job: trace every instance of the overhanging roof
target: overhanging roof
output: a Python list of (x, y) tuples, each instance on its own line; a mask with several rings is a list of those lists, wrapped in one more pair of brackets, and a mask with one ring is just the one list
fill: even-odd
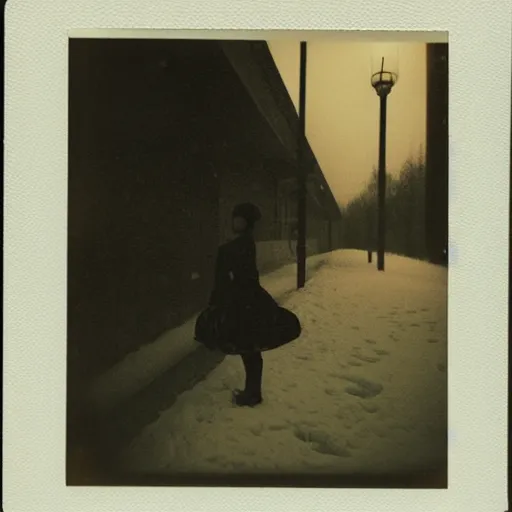
[[(290, 97), (272, 56), (267, 43), (263, 41), (221, 41), (220, 46), (260, 111), (290, 156), (290, 160), (296, 164), (298, 143), (300, 134), (299, 118), (294, 105)], [(341, 219), (341, 212), (309, 143), (306, 138), (305, 144), (306, 154), (306, 164), (320, 186), (322, 202), (331, 219)]]

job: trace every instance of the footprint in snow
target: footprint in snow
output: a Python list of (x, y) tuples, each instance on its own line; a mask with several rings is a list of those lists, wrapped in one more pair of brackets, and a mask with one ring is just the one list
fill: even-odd
[(365, 342), (369, 344), (373, 344), (372, 345), (376, 344), (376, 341), (375, 341), (371, 339), (365, 339)]
[(431, 338), (426, 341), (431, 344), (436, 343), (438, 343), (438, 340), (434, 338)]
[(350, 360), (348, 363), (349, 365), (354, 367), (358, 367), (362, 366), (362, 363), (358, 362), (359, 361)]
[(385, 350), (381, 349), (374, 349), (374, 351), (377, 355), (381, 355), (381, 356), (385, 355), (389, 355), (389, 352)]
[(249, 430), (252, 434), (256, 436), (260, 436), (262, 434), (263, 430), (263, 426), (261, 425), (257, 425), (250, 428), (249, 429)]
[(300, 427), (296, 427), (294, 434), (297, 439), (309, 445), (312, 450), (317, 452), (317, 453), (339, 457), (351, 457), (351, 453), (345, 446), (341, 446), (333, 441), (327, 433), (317, 429), (307, 430)]
[(268, 428), (269, 431), (280, 431), (285, 430), (287, 429), (287, 425), (283, 424), (272, 424), (274, 425), (270, 425)]
[(352, 385), (350, 385), (345, 388), (345, 392), (354, 396), (357, 396), (364, 399), (368, 398), (372, 398), (378, 395), (382, 392), (383, 388), (381, 384), (369, 380), (362, 377), (352, 376), (344, 376), (344, 379), (352, 383)]
[(361, 447), (361, 443), (358, 443), (357, 440), (351, 440), (347, 441), (347, 448), (350, 449), (355, 450), (359, 450)]
[(369, 363), (375, 363), (380, 361), (380, 358), (376, 357), (368, 356), (360, 354), (354, 354), (351, 356), (361, 361)]
[(372, 414), (376, 413), (379, 409), (377, 405), (373, 404), (370, 404), (362, 402), (361, 401), (360, 405), (363, 409), (364, 410), (369, 413)]

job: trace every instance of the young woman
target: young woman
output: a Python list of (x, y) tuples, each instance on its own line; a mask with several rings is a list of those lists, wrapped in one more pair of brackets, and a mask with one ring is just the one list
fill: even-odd
[(250, 202), (236, 205), (232, 213), (232, 227), (234, 238), (219, 248), (217, 256), (214, 285), (208, 309), (200, 315), (196, 324), (196, 339), (210, 348), (220, 350), (227, 354), (236, 354), (241, 355), (246, 374), (245, 389), (233, 392), (233, 402), (239, 406), (254, 406), (262, 402), (262, 382), (263, 360), (261, 352), (275, 348), (295, 339), (300, 335), (301, 328), (298, 320), (293, 313), (279, 307), (272, 297), (261, 287), (256, 260), (256, 246), (253, 234), (256, 223), (262, 218), (258, 208)]

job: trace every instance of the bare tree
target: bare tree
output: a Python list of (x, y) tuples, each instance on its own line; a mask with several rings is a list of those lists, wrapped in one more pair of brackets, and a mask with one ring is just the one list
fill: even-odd
[[(389, 173), (387, 177), (386, 208), (388, 221), (386, 237), (387, 243), (387, 251), (421, 259), (426, 258), (425, 236), (425, 168), (424, 157), (421, 155), (415, 159), (408, 159), (403, 166), (397, 178)], [(365, 190), (343, 209), (343, 241), (344, 247), (364, 250), (375, 249), (377, 213), (377, 172), (374, 168)]]

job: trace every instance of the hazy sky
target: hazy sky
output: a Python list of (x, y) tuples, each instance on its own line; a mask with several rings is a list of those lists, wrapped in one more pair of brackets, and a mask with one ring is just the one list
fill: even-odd
[[(378, 162), (378, 140), (379, 100), (370, 83), (371, 72), (376, 71), (382, 55), (399, 74), (399, 79), (388, 99), (387, 171), (395, 175), (408, 157), (417, 155), (425, 147), (426, 117), (426, 45), (422, 43), (411, 43), (385, 44), (362, 42), (353, 43), (326, 41), (308, 43), (306, 114), (306, 135), (337, 200), (344, 205), (361, 192)], [(298, 41), (281, 40), (269, 42), (270, 50), (297, 109), (299, 93), (299, 61), (300, 49)]]

